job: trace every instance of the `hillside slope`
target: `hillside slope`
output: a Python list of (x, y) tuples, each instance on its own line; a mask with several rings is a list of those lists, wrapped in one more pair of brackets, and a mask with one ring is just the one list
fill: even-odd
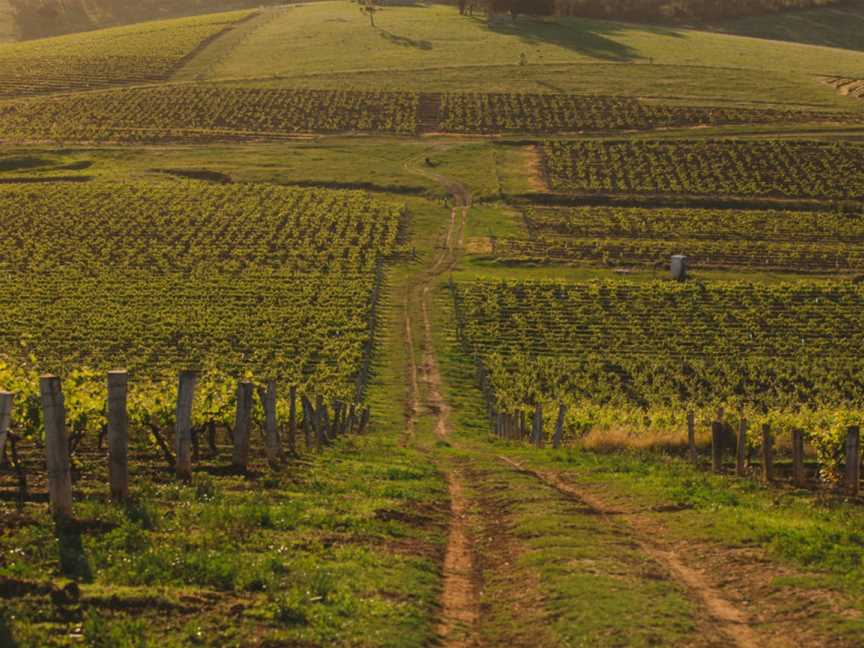
[(854, 108), (815, 80), (818, 75), (854, 75), (864, 68), (864, 53), (700, 31), (575, 18), (537, 20), (523, 17), (517, 21), (460, 16), (454, 7), (436, 5), (424, 7), (387, 7), (377, 15), (375, 28), (350, 2), (321, 2), (271, 13), (268, 21), (228, 51), (217, 42), (194, 59), (195, 75), (182, 70), (176, 78), (225, 80), (256, 79), (313, 87), (394, 88), (433, 91), (460, 90), (566, 92), (594, 92), (729, 102), (783, 103)]
[(710, 25), (711, 28), (725, 33), (846, 49), (864, 51), (864, 0), (852, 0), (836, 6), (789, 12), (777, 15), (751, 17), (720, 22)]
[(79, 32), (106, 27), (126, 25), (144, 21), (182, 17), (238, 9), (252, 8), (270, 4), (281, 4), (275, 0), (0, 0), (0, 42), (19, 39), (25, 40)]

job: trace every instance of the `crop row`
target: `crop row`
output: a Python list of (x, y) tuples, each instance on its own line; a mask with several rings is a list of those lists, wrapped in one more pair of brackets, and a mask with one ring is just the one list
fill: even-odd
[(182, 85), (174, 87), (134, 88), (6, 103), (0, 106), (0, 136), (15, 139), (157, 141), (209, 137), (214, 132), (285, 134), (300, 132), (378, 131), (400, 133), (414, 133), (417, 127), (417, 94), (407, 93), (295, 90)]
[[(26, 98), (0, 103), (0, 137), (12, 141), (50, 140), (55, 141), (112, 141), (135, 142), (190, 141), (252, 137), (275, 137), (305, 132), (379, 132), (416, 134), (421, 94), (405, 92), (344, 91), (241, 87), (222, 85), (175, 85), (125, 88), (59, 96)], [(840, 119), (834, 115), (719, 109), (687, 108), (646, 104), (627, 98), (550, 95), (511, 95), (546, 107), (556, 115), (547, 117), (541, 108), (519, 119), (509, 116), (504, 95), (449, 95), (443, 97), (440, 119), (434, 130), (457, 132), (497, 132), (516, 131), (555, 132), (588, 129), (625, 129), (715, 123)], [(465, 101), (483, 107), (482, 117), (455, 109)]]
[(304, 392), (352, 401), (362, 388), (369, 354), (383, 259), (392, 253), (403, 210), (358, 192), (291, 189), (265, 185), (212, 185), (185, 181), (176, 183), (3, 186), (0, 190), (0, 226), (8, 233), (0, 272), (5, 288), (0, 299), (0, 389), (16, 385), (37, 385), (32, 376), (44, 370), (65, 376), (98, 374), (116, 366), (126, 367), (136, 379), (173, 385), (178, 369), (197, 368), (210, 376), (223, 376), (230, 392), (239, 376), (296, 385)]
[(754, 140), (701, 140), (697, 141), (607, 141), (549, 142), (543, 146), (544, 169), (551, 189), (564, 192), (648, 194), (671, 194), (859, 199), (864, 197), (864, 146), (850, 143), (824, 143), (803, 141)]
[(440, 126), (443, 131), (473, 133), (522, 132), (547, 133), (610, 130), (639, 130), (704, 125), (775, 123), (838, 122), (860, 121), (862, 117), (851, 113), (837, 113), (810, 111), (716, 107), (694, 107), (658, 104), (627, 97), (553, 94), (446, 94), (442, 97)]
[(749, 420), (769, 419), (777, 426), (806, 426), (813, 435), (838, 433), (848, 421), (864, 413), (864, 360), (859, 351), (864, 340), (864, 325), (859, 315), (864, 304), (864, 287), (850, 282), (793, 282), (773, 285), (732, 282), (709, 285), (650, 282), (601, 281), (573, 284), (554, 282), (482, 282), (453, 284), (460, 339), (468, 352), (474, 355), (491, 384), (497, 410), (505, 412), (528, 410), (537, 402), (554, 415), (558, 401), (569, 405), (568, 429), (582, 431), (598, 426), (644, 428), (658, 426), (682, 426), (683, 411), (709, 412), (722, 405), (728, 411), (749, 411)]
[(12, 97), (40, 93), (96, 88), (133, 82), (160, 80), (167, 78), (185, 58), (204, 42), (253, 14), (241, 11), (174, 20), (147, 22), (129, 26), (26, 42), (0, 45), (0, 97)]
[(864, 247), (838, 243), (789, 243), (769, 241), (730, 241), (726, 240), (682, 239), (667, 240), (622, 238), (588, 238), (539, 236), (532, 239), (504, 238), (495, 240), (493, 253), (496, 258), (513, 262), (531, 262), (586, 263), (613, 266), (644, 265), (667, 266), (671, 255), (686, 254), (690, 267), (709, 268), (757, 268), (778, 270), (823, 271), (835, 270), (850, 271), (864, 271)]
[(587, 262), (608, 265), (646, 264), (666, 264), (671, 254), (686, 254), (691, 264), (702, 267), (735, 266), (812, 270), (864, 270), (864, 221), (859, 214), (727, 209), (660, 209), (609, 207), (580, 207), (569, 209), (527, 208), (524, 216), (530, 239), (501, 238), (494, 240), (492, 253), (496, 257), (513, 261)]
[(781, 210), (717, 209), (701, 208), (600, 207), (550, 208), (527, 208), (524, 214), (526, 225), (531, 233), (579, 237), (611, 237), (652, 239), (759, 240), (783, 242), (835, 242), (864, 243), (864, 218), (859, 214), (850, 214), (834, 211), (818, 211), (808, 212)]
[(300, 189), (261, 184), (218, 185), (192, 181), (157, 183), (90, 183), (82, 185), (0, 185), (0, 225), (4, 233), (4, 253), (0, 261), (0, 271), (31, 275), (74, 270), (95, 275), (132, 269), (191, 275), (234, 274), (262, 270), (308, 272), (371, 273), (395, 243), (402, 208), (377, 201), (362, 193)]

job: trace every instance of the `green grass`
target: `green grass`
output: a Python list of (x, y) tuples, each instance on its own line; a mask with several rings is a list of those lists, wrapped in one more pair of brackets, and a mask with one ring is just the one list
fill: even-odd
[[(656, 96), (697, 96), (708, 99), (852, 106), (854, 102), (835, 98), (831, 90), (807, 78), (815, 74), (853, 74), (860, 71), (864, 55), (855, 52), (687, 30), (565, 18), (543, 21), (524, 18), (514, 25), (508, 18), (493, 21), (459, 16), (453, 7), (434, 5), (426, 7), (390, 7), (381, 12), (373, 29), (350, 3), (321, 2), (278, 14), (229, 52), (215, 53), (209, 79), (285, 77), (292, 82), (302, 76), (319, 75), (308, 84), (328, 83), (325, 76), (339, 74), (331, 82), (346, 83), (344, 73), (379, 72), (378, 76), (359, 75), (348, 83), (378, 86), (386, 76), (385, 86), (433, 89), (526, 88), (559, 92), (561, 82), (568, 90), (634, 92), (629, 86), (635, 82), (640, 92)], [(518, 65), (524, 52), (528, 66)], [(484, 68), (497, 66), (492, 75)], [(568, 66), (591, 63), (582, 68)]]
[[(318, 644), (416, 646), (431, 632), (429, 611), (437, 595), (436, 559), (442, 539), (440, 523), (430, 505), (442, 497), (442, 485), (432, 466), (419, 461), (417, 451), (399, 446), (393, 433), (342, 440), (335, 449), (250, 484), (241, 478), (198, 473), (188, 487), (152, 475), (133, 486), (137, 507), (125, 510), (108, 504), (98, 494), (104, 482), (92, 479), (95, 466), (87, 466), (89, 485), (76, 488), (85, 495), (76, 505), (76, 517), (87, 521), (94, 530), (56, 536), (44, 508), (29, 505), (27, 513), (37, 521), (4, 535), (1, 545), (14, 556), (0, 568), (0, 576), (40, 581), (53, 578), (59, 547), (62, 573), (82, 583), (81, 612), (97, 625), (102, 615), (128, 624), (95, 601), (110, 594), (136, 608), (135, 597), (149, 595), (175, 602), (187, 591), (210, 598), (194, 616), (180, 613), (159, 617), (157, 605), (145, 605), (147, 640), (182, 632), (183, 625), (194, 621), (207, 638), (203, 645), (242, 646), (249, 631), (272, 641), (310, 641)], [(8, 611), (16, 617), (11, 630), (21, 646), (63, 645), (49, 636), (72, 621), (53, 620), (42, 635), (38, 609), (46, 604), (38, 596), (11, 601)], [(227, 623), (219, 609), (239, 604), (242, 610)]]

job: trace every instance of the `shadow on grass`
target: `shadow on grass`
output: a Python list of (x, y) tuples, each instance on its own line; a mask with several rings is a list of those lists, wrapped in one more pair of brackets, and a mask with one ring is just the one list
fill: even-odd
[(403, 47), (408, 47), (427, 51), (433, 49), (432, 43), (430, 41), (422, 40), (416, 40), (406, 37), (397, 35), (381, 29), (378, 34), (387, 41), (392, 44)]
[(7, 619), (4, 611), (0, 611), (0, 646), (7, 648), (16, 648), (18, 645), (14, 638), (9, 621)]
[(483, 22), (487, 29), (499, 34), (512, 36), (519, 39), (528, 45), (552, 44), (589, 57), (612, 62), (630, 62), (648, 59), (635, 49), (614, 39), (614, 36), (625, 31), (636, 30), (671, 38), (682, 38), (681, 31), (662, 27), (642, 25), (634, 26), (604, 21), (570, 18), (548, 19), (520, 16), (515, 21), (508, 16), (501, 16), (487, 22), (485, 18), (473, 18), (479, 22)]
[(73, 521), (64, 520), (56, 522), (55, 531), (58, 540), (59, 550), (59, 560), (61, 572), (64, 576), (77, 581), (92, 582), (93, 574), (83, 546), (81, 534), (81, 525)]

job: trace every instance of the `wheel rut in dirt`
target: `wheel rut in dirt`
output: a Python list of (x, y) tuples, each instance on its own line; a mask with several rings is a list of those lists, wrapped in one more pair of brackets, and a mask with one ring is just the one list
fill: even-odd
[(654, 538), (638, 516), (614, 510), (597, 497), (561, 480), (557, 476), (540, 472), (526, 467), (510, 458), (499, 455), (500, 460), (520, 472), (531, 476), (562, 494), (579, 502), (594, 513), (605, 516), (614, 515), (632, 530), (633, 540), (644, 554), (664, 567), (675, 580), (687, 590), (706, 612), (717, 629), (725, 635), (730, 644), (742, 648), (757, 648), (762, 645), (751, 628), (748, 616), (714, 588), (700, 572), (686, 565), (673, 549), (663, 545)]
[[(404, 169), (434, 180), (450, 193), (454, 202), (441, 249), (429, 267), (409, 289), (404, 308), (407, 352), (409, 356), (409, 403), (406, 407), (406, 428), (413, 430), (421, 409), (435, 416), (435, 435), (441, 441), (449, 437), (451, 408), (443, 394), (441, 377), (434, 350), (430, 287), (437, 277), (455, 266), (457, 247), (463, 239), (462, 233), (470, 204), (470, 193), (463, 185), (442, 175), (414, 166), (415, 160), (404, 163)], [(479, 586), (476, 581), (473, 537), (470, 507), (465, 494), (465, 478), (460, 467), (453, 462), (442, 463), (441, 468), (446, 477), (450, 506), (448, 537), (444, 561), (440, 619), (436, 630), (445, 648), (459, 648), (477, 645), (475, 634), (479, 615)], [(413, 339), (412, 304), (418, 307), (422, 321), (420, 341), (422, 351), (420, 367), (416, 363)], [(420, 383), (425, 387), (425, 395), (421, 398)]]

